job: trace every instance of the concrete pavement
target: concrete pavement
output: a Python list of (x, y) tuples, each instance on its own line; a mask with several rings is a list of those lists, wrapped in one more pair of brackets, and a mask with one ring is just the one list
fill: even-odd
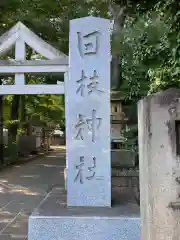
[(64, 188), (64, 181), (63, 174), (65, 163), (65, 150), (60, 149), (56, 149), (51, 153), (47, 156), (43, 156), (31, 162), (21, 165), (15, 165), (11, 168), (8, 168), (0, 171), (0, 240), (23, 240), (27, 239), (28, 227), (28, 218), (32, 211), (37, 207), (47, 194), (57, 187)]
[[(0, 171), (0, 240), (23, 240), (27, 239), (28, 229), (28, 218), (31, 213), (46, 199), (46, 204), (50, 203), (45, 211), (49, 211), (56, 206), (58, 208), (66, 203), (66, 195), (64, 189), (64, 177), (65, 155), (65, 148), (57, 148), (47, 156), (43, 156), (22, 165), (14, 165), (14, 166)], [(123, 186), (123, 181), (118, 178), (112, 178), (112, 195), (114, 200), (115, 198), (114, 204), (122, 205), (124, 211), (129, 211), (129, 203), (131, 203), (130, 212), (137, 208), (136, 204), (132, 197), (132, 193), (128, 188)]]

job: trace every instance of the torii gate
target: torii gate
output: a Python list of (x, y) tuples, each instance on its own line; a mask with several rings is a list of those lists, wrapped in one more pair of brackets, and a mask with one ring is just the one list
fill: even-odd
[[(7, 76), (15, 75), (15, 85), (0, 85), (0, 95), (9, 95), (13, 94), (17, 95), (34, 94), (64, 94), (64, 83), (59, 81), (58, 85), (54, 84), (53, 85), (49, 84), (47, 85), (43, 84), (25, 85), (25, 79), (24, 74), (29, 73), (37, 74), (50, 73), (64, 73), (64, 78), (68, 78), (68, 56), (54, 48), (39, 37), (30, 30), (23, 24), (19, 21), (14, 27), (0, 37), (0, 56), (6, 54), (15, 44), (15, 60), (7, 61), (0, 60), (0, 76), (9, 75)], [(26, 44), (38, 53), (44, 57), (49, 60), (26, 60)]]

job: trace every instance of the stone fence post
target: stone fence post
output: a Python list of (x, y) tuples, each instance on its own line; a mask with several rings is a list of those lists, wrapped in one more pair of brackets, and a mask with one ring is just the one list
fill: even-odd
[(175, 89), (171, 89), (166, 91), (157, 93), (147, 97), (139, 102), (138, 107), (139, 148), (140, 168), (141, 209), (141, 225), (142, 227), (141, 240), (180, 240), (180, 212), (175, 210), (175, 207), (180, 205), (179, 202), (180, 184), (178, 183), (176, 178), (180, 176), (180, 159), (178, 151), (180, 147), (180, 127), (179, 123), (180, 119), (180, 90)]

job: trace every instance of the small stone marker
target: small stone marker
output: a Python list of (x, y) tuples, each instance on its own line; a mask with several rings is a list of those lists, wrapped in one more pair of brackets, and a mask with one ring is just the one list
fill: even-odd
[(70, 61), (69, 78), (66, 82), (65, 92), (66, 96), (66, 104), (67, 152), (68, 177), (67, 180), (67, 205), (72, 206), (111, 207), (111, 171), (110, 148), (110, 62), (111, 58), (110, 47), (110, 21), (105, 19), (90, 17), (85, 18), (72, 20), (70, 23)]

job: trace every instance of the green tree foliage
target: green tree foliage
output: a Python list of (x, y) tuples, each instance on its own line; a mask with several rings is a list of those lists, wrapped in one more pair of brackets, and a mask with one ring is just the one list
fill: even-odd
[[(107, 1), (103, 0), (51, 0), (53, 1), (45, 0), (1, 0), (0, 5), (0, 11), (4, 13), (0, 17), (0, 35), (14, 25), (17, 21), (21, 21), (41, 37), (64, 53), (68, 54), (69, 28), (69, 20), (80, 17), (91, 15), (103, 17), (107, 17), (115, 21), (115, 28), (114, 30), (116, 37), (112, 39), (112, 52), (115, 57), (115, 70), (120, 72), (116, 76), (120, 90), (125, 93), (125, 101), (132, 101), (136, 103), (138, 99), (150, 93), (173, 86), (179, 86), (180, 62), (180, 5), (178, 0), (169, 0), (165, 1), (159, 0), (146, 1), (138, 0), (111, 0)], [(40, 119), (44, 121), (51, 122), (52, 118), (56, 121), (55, 113), (62, 119), (64, 118), (63, 99), (58, 97), (46, 96), (27, 96), (25, 102), (26, 102), (24, 110), (28, 119)], [(5, 101), (5, 115), (7, 119), (12, 120), (11, 112), (9, 109), (12, 104), (12, 98), (6, 98)], [(29, 81), (52, 83), (59, 79), (48, 76), (43, 78), (35, 78), (31, 77)], [(31, 57), (33, 53), (29, 51), (27, 53), (27, 60)]]
[[(141, 98), (149, 94), (172, 87), (180, 87), (180, 3), (176, 0), (169, 0), (165, 1), (159, 1), (154, 4), (147, 6), (146, 3), (144, 11), (141, 3), (138, 8), (134, 7), (135, 11), (127, 14), (123, 28), (113, 43), (113, 51), (121, 56), (120, 66), (119, 70), (121, 74), (118, 80), (120, 89), (124, 96), (124, 102), (125, 102), (131, 105), (136, 102)], [(137, 149), (137, 125), (135, 125), (123, 130), (123, 135), (128, 139), (125, 143), (126, 147), (136, 151)], [(135, 0), (134, 2), (133, 1), (135, 7)]]
[(163, 4), (162, 1), (158, 2), (153, 8), (140, 15), (136, 12), (136, 17), (132, 16), (128, 16), (125, 23), (123, 31), (116, 42), (114, 44), (114, 49), (122, 56), (121, 69), (120, 89), (126, 92), (126, 99), (137, 102), (138, 99), (148, 94), (162, 89), (166, 89), (173, 86), (179, 87), (180, 61), (180, 20), (180, 6), (178, 1), (170, 0)]
[[(106, 4), (102, 1), (86, 1), (64, 0), (60, 1), (56, 0), (51, 1), (47, 0), (39, 1), (41, 0), (10, 0), (6, 1), (2, 0), (0, 3), (0, 11), (4, 13), (0, 17), (0, 34), (2, 34), (9, 29), (16, 23), (20, 21), (45, 40), (58, 49), (68, 55), (69, 27), (69, 21), (72, 19), (89, 15), (107, 17), (108, 9), (108, 4)], [(57, 96), (27, 96), (25, 97), (15, 96), (5, 98), (5, 123), (9, 125), (13, 123), (11, 134), (16, 135), (17, 129), (18, 120), (35, 122), (53, 125), (57, 124), (64, 125), (64, 98)], [(31, 76), (27, 76), (27, 83), (55, 83), (59, 78), (50, 76), (42, 78), (35, 78)], [(32, 58), (34, 54), (31, 50), (28, 49), (26, 59)], [(13, 57), (12, 52), (10, 57)], [(13, 79), (8, 80), (13, 82)]]

